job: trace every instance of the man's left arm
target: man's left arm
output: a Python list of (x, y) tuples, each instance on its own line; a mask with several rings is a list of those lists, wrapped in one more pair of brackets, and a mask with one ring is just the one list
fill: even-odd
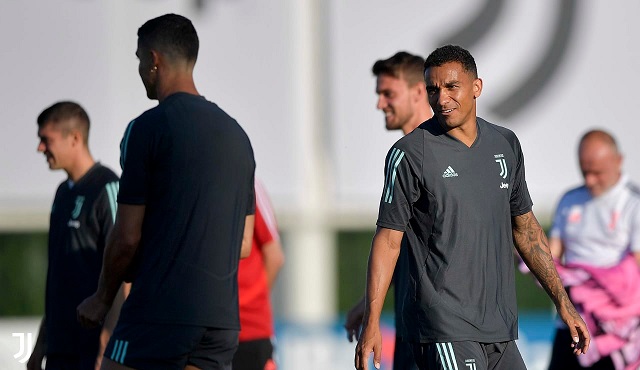
[(145, 205), (138, 205), (120, 204), (118, 208), (115, 225), (109, 236), (104, 254), (102, 270), (99, 279), (97, 291), (91, 296), (86, 299), (78, 306), (77, 311), (78, 320), (83, 326), (91, 328), (97, 326), (102, 322), (113, 303), (117, 293), (126, 276), (129, 275), (140, 242), (145, 209)]
[(547, 239), (543, 230), (532, 211), (512, 218), (513, 237), (515, 246), (523, 260), (545, 290), (554, 303), (559, 315), (569, 328), (573, 342), (574, 353), (578, 355), (586, 353), (590, 343), (590, 335), (584, 321), (580, 316), (571, 302), (559, 277), (552, 258)]
[(261, 250), (263, 257), (265, 269), (267, 277), (267, 283), (270, 290), (272, 288), (277, 276), (284, 264), (285, 258), (282, 246), (279, 239), (275, 239), (267, 243), (262, 246)]

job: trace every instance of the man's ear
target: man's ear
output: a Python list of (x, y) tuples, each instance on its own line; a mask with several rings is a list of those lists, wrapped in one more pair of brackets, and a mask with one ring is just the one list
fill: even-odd
[(75, 129), (71, 129), (68, 135), (72, 136), (71, 137), (72, 146), (74, 146), (81, 145), (83, 142), (83, 136), (80, 130)]
[(473, 82), (474, 99), (478, 98), (481, 94), (483, 85), (483, 83), (482, 79), (478, 78), (476, 78)]
[(161, 64), (161, 60), (162, 58), (161, 54), (157, 51), (152, 49), (153, 50), (150, 50), (152, 64), (152, 68), (157, 67)]
[(426, 84), (423, 82), (418, 82), (420, 83), (416, 83), (412, 88), (411, 86), (412, 93), (413, 91), (414, 102), (417, 102), (422, 101), (426, 99)]

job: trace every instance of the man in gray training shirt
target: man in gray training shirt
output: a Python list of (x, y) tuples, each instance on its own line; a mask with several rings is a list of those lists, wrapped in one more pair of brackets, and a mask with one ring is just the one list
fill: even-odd
[(369, 353), (374, 351), (374, 365), (379, 368), (381, 352), (380, 313), (398, 256), (402, 238), (405, 234), (409, 257), (409, 287), (403, 303), (403, 331), (408, 336), (405, 340), (413, 343), (414, 355), (420, 369), (518, 370), (526, 368), (514, 341), (517, 337), (517, 311), (514, 280), (513, 244), (553, 301), (560, 316), (570, 329), (575, 354), (587, 352), (590, 336), (585, 324), (569, 300), (555, 269), (544, 233), (531, 210), (532, 206), (525, 179), (524, 160), (518, 139), (513, 132), (476, 117), (476, 100), (482, 92), (482, 80), (478, 78), (475, 61), (468, 51), (457, 46), (448, 45), (435, 50), (425, 61), (425, 78), (428, 98), (435, 116), (395, 143), (386, 157), (385, 180), (377, 223), (378, 227), (372, 243), (367, 276), (366, 306), (361, 337), (356, 348), (355, 367), (366, 370)]

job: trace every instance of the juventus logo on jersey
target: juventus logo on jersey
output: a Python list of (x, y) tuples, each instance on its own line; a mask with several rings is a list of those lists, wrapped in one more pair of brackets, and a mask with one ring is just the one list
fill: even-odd
[(507, 168), (506, 161), (503, 154), (494, 154), (495, 162), (499, 163), (500, 167), (500, 176), (505, 179), (507, 178), (508, 172)]
[(71, 214), (72, 218), (73, 219), (77, 219), (80, 214), (85, 198), (84, 196), (77, 196), (75, 200), (75, 207)]

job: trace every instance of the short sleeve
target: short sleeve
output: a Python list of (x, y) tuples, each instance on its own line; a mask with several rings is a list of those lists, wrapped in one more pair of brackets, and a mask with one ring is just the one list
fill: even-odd
[(518, 139), (514, 134), (512, 145), (516, 160), (514, 172), (513, 186), (510, 198), (510, 208), (512, 216), (518, 216), (531, 211), (533, 204), (528, 189), (526, 181), (525, 173), (524, 156)]
[(385, 179), (380, 204), (377, 224), (378, 226), (401, 231), (405, 231), (412, 214), (412, 207), (419, 195), (419, 179), (416, 177), (419, 171), (412, 167), (412, 158), (406, 151), (394, 146), (388, 153), (385, 162)]
[(255, 212), (255, 217), (254, 238), (260, 248), (264, 245), (272, 241), (279, 240), (279, 236), (275, 216), (270, 202), (264, 189), (260, 183), (256, 181), (255, 192), (256, 201)]
[(96, 199), (95, 208), (97, 220), (101, 231), (101, 235), (106, 238), (106, 237), (112, 229), (115, 222), (117, 210), (117, 198), (119, 183), (118, 181), (113, 181), (105, 184), (102, 190)]
[(148, 167), (150, 162), (151, 151), (149, 143), (151, 139), (148, 134), (144, 132), (142, 123), (137, 120), (130, 122), (126, 130), (120, 145), (121, 152), (120, 161), (122, 172), (120, 183), (120, 189), (117, 202), (125, 204), (141, 205), (146, 203), (149, 177), (150, 172)]

